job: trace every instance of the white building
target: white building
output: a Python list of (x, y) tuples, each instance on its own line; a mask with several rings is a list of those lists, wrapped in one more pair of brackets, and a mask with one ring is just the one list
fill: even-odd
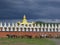
[(25, 14), (22, 21), (23, 22), (12, 23), (12, 24), (11, 26), (9, 22), (7, 26), (7, 23), (5, 22), (3, 27), (2, 22), (0, 22), (0, 31), (17, 31), (30, 32), (60, 32), (60, 24), (50, 24), (46, 25), (48, 24), (43, 24), (39, 25), (41, 24), (36, 25), (35, 22), (33, 22), (29, 23), (27, 20)]

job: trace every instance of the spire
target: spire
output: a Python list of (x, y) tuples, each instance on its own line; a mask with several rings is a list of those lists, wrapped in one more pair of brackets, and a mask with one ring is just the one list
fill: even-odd
[(24, 15), (23, 19), (26, 19), (26, 16)]
[(25, 15), (23, 17), (22, 23), (26, 23), (27, 24), (28, 23)]

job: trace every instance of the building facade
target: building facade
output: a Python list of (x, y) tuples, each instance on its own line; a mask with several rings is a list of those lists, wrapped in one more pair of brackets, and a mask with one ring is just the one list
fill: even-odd
[(27, 37), (25, 36), (35, 38), (36, 37), (40, 37), (38, 38), (43, 37), (60, 37), (60, 24), (54, 24), (56, 25), (52, 24), (50, 25), (49, 23), (47, 27), (47, 24), (44, 25), (44, 24), (39, 25), (41, 24), (36, 25), (35, 22), (28, 22), (25, 15), (24, 16), (22, 20), (22, 22), (20, 22), (20, 21), (16, 23), (12, 23), (12, 26), (11, 23), (7, 23), (9, 24), (7, 25), (6, 21), (3, 26), (2, 22), (0, 22), (0, 37), (8, 37), (9, 35), (12, 36), (12, 35), (16, 37)]

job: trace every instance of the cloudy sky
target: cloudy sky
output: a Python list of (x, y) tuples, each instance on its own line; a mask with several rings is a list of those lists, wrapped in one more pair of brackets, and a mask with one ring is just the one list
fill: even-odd
[(0, 0), (0, 19), (21, 19), (25, 13), (25, 15), (26, 15), (28, 19), (60, 19), (60, 0)]

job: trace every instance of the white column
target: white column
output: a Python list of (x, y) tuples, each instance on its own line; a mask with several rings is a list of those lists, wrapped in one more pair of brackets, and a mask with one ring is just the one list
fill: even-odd
[(36, 23), (35, 26), (36, 28)]
[(52, 23), (52, 28), (54, 28), (53, 24)]
[(2, 30), (3, 31), (5, 31), (4, 26)]
[(13, 30), (12, 26), (10, 31), (14, 31)]
[(49, 23), (48, 26), (49, 29), (51, 27)]
[(9, 31), (8, 26), (6, 31)]
[(18, 31), (17, 30), (16, 26), (14, 31)]
[(16, 27), (18, 27), (17, 23), (15, 23)]
[(30, 32), (32, 32), (32, 28), (30, 28)]
[(46, 32), (46, 28), (44, 28), (44, 32)]
[(28, 32), (28, 28), (26, 28), (27, 33)]
[(55, 32), (57, 32), (56, 28), (55, 27)]
[(36, 32), (35, 27), (33, 31), (34, 32)]
[(41, 27), (44, 28), (43, 23)]
[(47, 28), (47, 24), (45, 24), (45, 28)]
[(37, 32), (39, 32), (39, 28), (37, 28)]
[(50, 28), (48, 28), (48, 32), (50, 32)]
[(53, 32), (53, 28), (52, 27), (51, 32)]
[(27, 27), (25, 25), (24, 23), (24, 27)]
[(57, 31), (60, 32), (60, 29)]
[(31, 27), (33, 27), (33, 24), (31, 24)]
[(60, 24), (59, 23), (58, 28), (60, 28)]
[(57, 28), (57, 24), (55, 24), (55, 28)]
[(39, 29), (40, 27), (40, 25), (38, 24)]
[(41, 32), (43, 32), (43, 29), (41, 27)]

